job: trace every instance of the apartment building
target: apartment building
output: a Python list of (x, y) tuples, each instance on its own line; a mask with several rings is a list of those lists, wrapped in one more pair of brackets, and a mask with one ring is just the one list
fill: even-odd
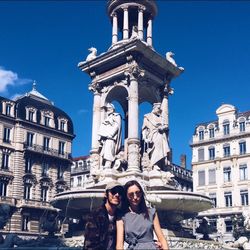
[(209, 196), (214, 201), (214, 208), (204, 212), (200, 213), (201, 217), (205, 216), (209, 218), (210, 223), (214, 226), (214, 234), (216, 237), (216, 229), (218, 225), (218, 219), (224, 221), (224, 241), (232, 239), (232, 233), (233, 229), (232, 220), (235, 215), (243, 214), (242, 212), (249, 209), (249, 198), (250, 184), (249, 180), (250, 174), (250, 111), (244, 112), (238, 112), (237, 108), (229, 104), (222, 104), (216, 111), (217, 119), (213, 121), (198, 124), (195, 129), (191, 143), (192, 153), (193, 188), (195, 192)]
[(10, 204), (13, 214), (8, 224), (5, 228), (6, 233), (14, 232), (20, 235), (36, 235), (42, 232), (41, 226), (44, 219), (49, 211), (56, 211), (49, 203), (50, 199), (57, 193), (70, 188), (71, 147), (74, 136), (72, 122), (69, 116), (65, 112), (54, 106), (54, 104), (37, 91), (34, 83), (32, 90), (14, 101), (0, 96), (0, 204)]

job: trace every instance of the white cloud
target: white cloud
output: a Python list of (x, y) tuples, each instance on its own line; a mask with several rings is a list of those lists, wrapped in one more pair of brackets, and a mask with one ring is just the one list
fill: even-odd
[(0, 66), (0, 93), (3, 93), (7, 91), (8, 86), (13, 86), (22, 85), (28, 83), (29, 83), (33, 80), (30, 79), (27, 79), (19, 78), (17, 73), (14, 72), (10, 70), (7, 70)]

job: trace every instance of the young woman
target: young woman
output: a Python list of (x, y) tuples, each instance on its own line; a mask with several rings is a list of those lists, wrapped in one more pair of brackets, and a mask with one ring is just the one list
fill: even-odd
[(162, 248), (160, 249), (168, 250), (168, 244), (162, 232), (157, 214), (154, 208), (148, 208), (145, 201), (144, 194), (142, 188), (138, 182), (133, 180), (126, 183), (124, 187), (125, 195), (125, 199), (123, 203), (123, 213), (122, 217), (117, 220), (117, 240), (116, 249), (120, 250), (124, 248), (124, 240), (128, 245), (128, 250), (137, 249), (159, 249), (154, 241), (153, 236), (154, 231)]

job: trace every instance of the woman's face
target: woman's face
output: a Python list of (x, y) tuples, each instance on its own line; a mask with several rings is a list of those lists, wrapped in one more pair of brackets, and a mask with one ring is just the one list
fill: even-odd
[(127, 191), (127, 198), (129, 202), (129, 204), (133, 206), (137, 206), (139, 205), (141, 201), (142, 193), (139, 188), (135, 185), (133, 185), (129, 187)]

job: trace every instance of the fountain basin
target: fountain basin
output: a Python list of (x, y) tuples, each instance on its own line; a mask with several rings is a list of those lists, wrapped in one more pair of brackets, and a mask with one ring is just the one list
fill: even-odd
[[(166, 213), (167, 218), (173, 223), (186, 219), (195, 217), (199, 212), (212, 208), (212, 201), (206, 196), (205, 196), (191, 192), (187, 192), (171, 190), (152, 190), (147, 192), (147, 198), (151, 204), (155, 205), (157, 211)], [(61, 193), (57, 195), (51, 200), (51, 204), (55, 207), (61, 209), (63, 216), (74, 218), (81, 218), (85, 214), (96, 208), (101, 205), (104, 195), (104, 189), (82, 189), (76, 190), (76, 189)]]

